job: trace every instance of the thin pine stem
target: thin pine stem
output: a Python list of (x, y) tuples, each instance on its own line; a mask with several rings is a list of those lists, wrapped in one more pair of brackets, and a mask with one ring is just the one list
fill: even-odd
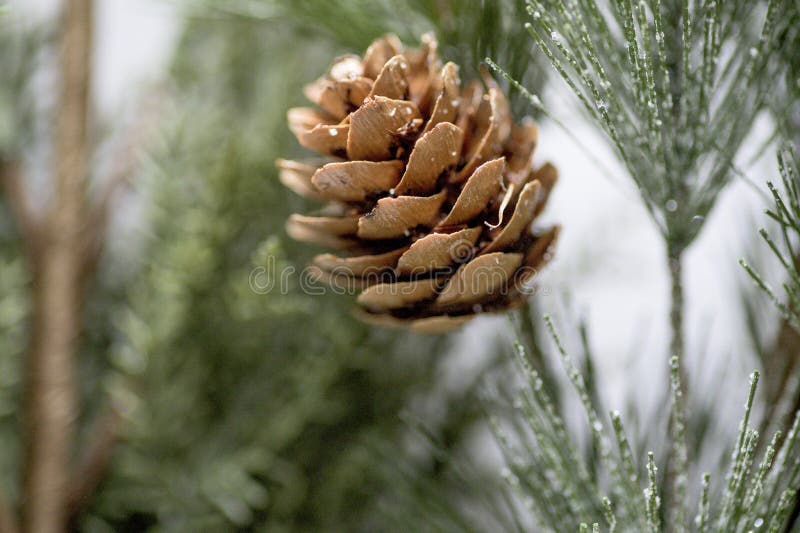
[(671, 430), (671, 440), (672, 468), (670, 478), (668, 501), (670, 505), (670, 516), (675, 524), (684, 524), (688, 513), (686, 498), (686, 488), (688, 480), (688, 447), (686, 439), (686, 380), (683, 365), (684, 344), (683, 337), (683, 319), (684, 299), (682, 275), (682, 249), (671, 244), (668, 249), (668, 257), (671, 287), (671, 298), (670, 323), (671, 329), (670, 356), (671, 414), (670, 424)]
[(709, 526), (710, 503), (709, 499), (710, 481), (710, 473), (704, 473), (702, 479), (701, 494), (698, 506), (698, 511), (695, 520), (698, 533), (707, 533)]

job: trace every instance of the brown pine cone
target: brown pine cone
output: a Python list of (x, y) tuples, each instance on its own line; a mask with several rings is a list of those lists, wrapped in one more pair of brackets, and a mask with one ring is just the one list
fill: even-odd
[(530, 118), (515, 126), (504, 94), (488, 76), (461, 89), (457, 66), (451, 62), (440, 67), (435, 39), (424, 35), (420, 49), (405, 49), (395, 35), (377, 39), (361, 58), (352, 54), (337, 59), (328, 74), (305, 88), (305, 94), (318, 108), (293, 108), (288, 113), (289, 126), (302, 145), (326, 156), (313, 162), (277, 161), (283, 183), (302, 196), (326, 202), (326, 207), (311, 216), (291, 215), (286, 230), (293, 238), (341, 250), (340, 255), (322, 254), (313, 259), (314, 274), (340, 288), (359, 290), (360, 318), (379, 324), (409, 326), (416, 331), (441, 332), (458, 327), (480, 312), (499, 311), (521, 304), (530, 290), (529, 281), (549, 258), (558, 233), (556, 226), (536, 236), (531, 229), (532, 220), (541, 212), (558, 175), (550, 163), (532, 171), (532, 156), (537, 143), (537, 127)]

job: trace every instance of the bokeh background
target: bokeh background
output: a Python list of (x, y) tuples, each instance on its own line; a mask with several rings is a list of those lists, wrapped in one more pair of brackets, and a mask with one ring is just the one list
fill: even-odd
[[(640, 354), (661, 351), (667, 337), (668, 281), (663, 259), (662, 242), (615, 157), (591, 123), (576, 110), (575, 103), (563, 84), (554, 79), (542, 97), (550, 112), (570, 130), (544, 119), (538, 160), (557, 163), (563, 177), (544, 220), (564, 225), (556, 266), (545, 272), (540, 285), (549, 289), (544, 295), (562, 299), (566, 289), (570, 303), (592, 324), (592, 344), (606, 356), (600, 360), (610, 376), (642, 359), (663, 360), (662, 356), (644, 357)], [(699, 241), (692, 248), (687, 259), (688, 341), (695, 350), (706, 352), (715, 363), (703, 365), (710, 374), (726, 371), (736, 372), (738, 378), (751, 372), (750, 364), (731, 369), (730, 360), (741, 362), (743, 357), (729, 357), (733, 352), (746, 354), (751, 349), (746, 316), (741, 312), (740, 297), (758, 298), (757, 292), (748, 290), (750, 281), (736, 262), (740, 258), (758, 256), (767, 268), (773, 259), (760, 252), (754, 228), (767, 224), (762, 215), (769, 203), (763, 183), (776, 175), (773, 153), (760, 149), (773, 128), (770, 118), (764, 115), (755, 126), (737, 168), (743, 173), (723, 194)], [(94, 95), (100, 113), (113, 115), (131, 107), (152, 85), (164, 82), (187, 19), (196, 19), (199, 15), (176, 1), (144, 0), (134, 3), (118, 0), (98, 3), (94, 83)], [(36, 19), (52, 18), (59, 4), (57, 0), (11, 1), (10, 5)], [(277, 49), (274, 56), (255, 58), (252, 67), (268, 69), (271, 63), (282, 60)], [(652, 376), (658, 385), (661, 379), (657, 372), (647, 372), (652, 361), (642, 364), (643, 377)], [(137, 220), (123, 220), (121, 225), (136, 225)]]

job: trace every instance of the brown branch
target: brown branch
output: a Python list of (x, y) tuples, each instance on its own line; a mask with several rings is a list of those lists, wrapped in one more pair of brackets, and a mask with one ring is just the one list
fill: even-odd
[(86, 188), (85, 184), (89, 161), (88, 118), (92, 37), (92, 0), (67, 0), (61, 25), (59, 71), (61, 86), (55, 124), (54, 200), (49, 208), (45, 234), (34, 271), (32, 324), (26, 363), (25, 411), (25, 454), (23, 495), (22, 530), (26, 533), (58, 533), (65, 530), (67, 522), (67, 502), (71, 455), (74, 437), (74, 424), (77, 417), (77, 393), (75, 379), (75, 362), (80, 320), (80, 276)]
[(105, 184), (104, 189), (96, 203), (90, 210), (88, 215), (83, 238), (84, 248), (80, 274), (81, 286), (84, 287), (96, 272), (104, 249), (109, 225), (112, 218), (112, 211), (114, 203), (121, 193), (130, 182), (130, 177), (132, 173), (132, 169), (128, 172), (114, 174), (111, 180)]
[(118, 440), (119, 429), (122, 422), (122, 417), (118, 409), (111, 404), (96, 422), (90, 437), (87, 450), (72, 478), (71, 489), (68, 501), (70, 514), (73, 518), (78, 516), (89, 503), (97, 488), (103, 480), (113, 456), (113, 452)]
[(81, 276), (83, 286), (93, 276), (96, 271), (103, 252), (110, 223), (112, 219), (114, 205), (122, 192), (130, 185), (135, 169), (135, 161), (136, 145), (135, 141), (128, 141), (122, 148), (120, 157), (115, 158), (117, 165), (112, 170), (109, 178), (104, 185), (102, 190), (89, 211), (85, 228), (83, 262), (81, 270)]
[[(787, 321), (783, 320), (775, 342), (764, 361), (764, 371), (765, 393), (767, 398), (761, 433), (766, 434), (770, 428), (770, 424), (775, 424), (778, 416), (788, 414), (787, 419), (781, 422), (779, 429), (785, 433), (791, 423), (799, 399), (787, 397), (792, 391), (793, 377), (800, 362), (800, 336)], [(787, 406), (791, 409), (784, 412)]]
[[(792, 377), (796, 375), (797, 368), (800, 363), (800, 334), (794, 330), (787, 320), (783, 320), (775, 342), (772, 349), (764, 359), (764, 371), (766, 382), (767, 405), (762, 424), (761, 433), (765, 435), (771, 424), (777, 425), (779, 430), (786, 435), (792, 423), (795, 414), (800, 407), (800, 395), (793, 383)], [(796, 495), (792, 511), (784, 531), (794, 531), (795, 524), (800, 514), (800, 496)]]
[(19, 528), (14, 510), (9, 503), (4, 493), (0, 490), (0, 533), (19, 533)]
[[(760, 434), (766, 434), (771, 430), (778, 429), (786, 434), (797, 410), (800, 405), (800, 396), (793, 378), (796, 374), (800, 361), (800, 332), (796, 331), (790, 322), (784, 319), (771, 345), (765, 348), (765, 353), (761, 353), (763, 368), (762, 382), (766, 398), (766, 407), (760, 430)], [(794, 268), (800, 268), (800, 257), (794, 259)], [(765, 440), (762, 446), (767, 445)]]
[(159, 113), (163, 99), (154, 93), (148, 95), (140, 101), (137, 107), (137, 119), (129, 126), (111, 159), (114, 163), (104, 183), (89, 209), (84, 240), (86, 247), (82, 275), (84, 282), (88, 281), (96, 271), (105, 246), (109, 226), (113, 218), (114, 207), (120, 195), (131, 185), (137, 166), (138, 151), (144, 142), (145, 135), (153, 124), (161, 118)]

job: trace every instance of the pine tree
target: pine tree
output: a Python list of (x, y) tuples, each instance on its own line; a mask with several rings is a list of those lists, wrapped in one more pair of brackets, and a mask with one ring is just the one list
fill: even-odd
[[(793, 332), (798, 323), (797, 252), (797, 44), (799, 6), (795, 0), (742, 1), (448, 0), (185, 0), (187, 24), (165, 79), (133, 112), (145, 120), (92, 116), (88, 85), (91, 0), (67, 0), (65, 16), (38, 25), (22, 22), (13, 8), (0, 8), (0, 202), (0, 531), (214, 531), (241, 530), (296, 531), (759, 531), (797, 531), (800, 456), (794, 412), (798, 393), (778, 375), (797, 353), (797, 341), (783, 333), (766, 340), (762, 370), (745, 383), (725, 384), (745, 398), (744, 416), (733, 443), (703, 433), (698, 420), (721, 412), (702, 413), (699, 391), (685, 369), (683, 260), (722, 191), (741, 172), (734, 163), (755, 118), (766, 112), (774, 118), (781, 156), (768, 214), (777, 229), (761, 233), (786, 273), (782, 280), (748, 269), (784, 317), (779, 332)], [(426, 31), (437, 35), (443, 60), (460, 63), (463, 82), (480, 79), (483, 65), (490, 64), (517, 120), (529, 113), (548, 126), (568, 128), (540, 97), (546, 82), (571, 89), (580, 108), (613, 147), (663, 238), (672, 284), (672, 338), (661, 366), (671, 407), (667, 452), (630, 429), (662, 436), (667, 424), (661, 419), (635, 421), (605, 405), (585, 322), (543, 316), (535, 298), (482, 347), (489, 355), (467, 373), (458, 366), (458, 387), (446, 378), (464, 338), (409, 336), (366, 326), (351, 318), (349, 298), (307, 293), (301, 271), (313, 252), (289, 239), (281, 230), (287, 216), (311, 205), (282, 187), (273, 160), (303, 154), (285, 124), (286, 109), (303, 104), (301, 90), (337, 55), (362, 51), (373, 39), (391, 32), (414, 44)], [(718, 469), (700, 475), (696, 443), (722, 458)], [(39, 84), (55, 78), (63, 91), (58, 98), (42, 99)], [(42, 349), (41, 337), (67, 338), (67, 350)], [(137, 220), (134, 230), (113, 225), (133, 205)], [(501, 451), (500, 465), (484, 461), (490, 438)], [(101, 124), (112, 124), (101, 151), (95, 145)], [(39, 200), (53, 183), (62, 187), (51, 203)], [(68, 403), (43, 404), (58, 390)], [(92, 234), (73, 232), (89, 219)], [(73, 272), (65, 285), (46, 281)], [(579, 421), (570, 408), (581, 405)]]

